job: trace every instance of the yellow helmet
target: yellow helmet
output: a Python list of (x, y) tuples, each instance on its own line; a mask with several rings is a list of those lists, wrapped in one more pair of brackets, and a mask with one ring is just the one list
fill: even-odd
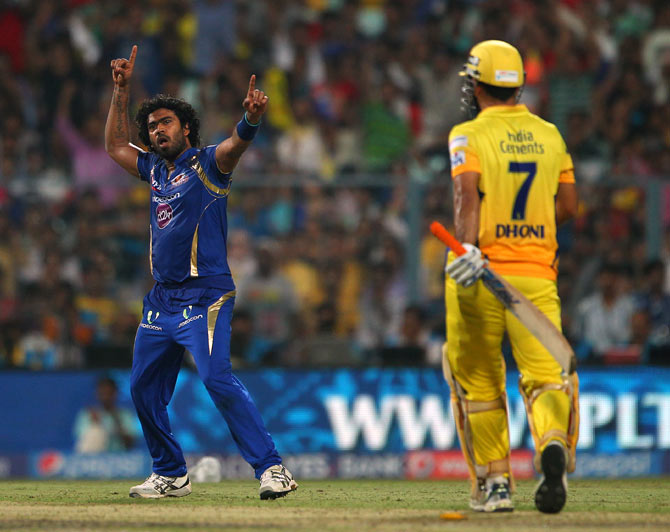
[(503, 41), (497, 40), (487, 40), (477, 44), (471, 49), (468, 60), (460, 74), (464, 76), (469, 76), (475, 80), (492, 86), (513, 88), (520, 87), (524, 84), (524, 75), (523, 62), (519, 51), (513, 46)]

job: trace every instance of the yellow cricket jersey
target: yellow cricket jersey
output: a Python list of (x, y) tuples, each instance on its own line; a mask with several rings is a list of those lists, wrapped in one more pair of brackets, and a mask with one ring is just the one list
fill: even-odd
[(449, 144), (453, 177), (468, 171), (480, 173), (478, 187), (481, 196), (478, 241), (479, 248), (488, 256), (494, 270), (505, 275), (518, 275), (555, 279), (557, 275), (557, 253), (555, 199), (559, 183), (574, 183), (573, 163), (560, 134), (555, 126), (533, 114), (524, 105), (487, 107), (475, 119), (455, 126), (450, 133)]

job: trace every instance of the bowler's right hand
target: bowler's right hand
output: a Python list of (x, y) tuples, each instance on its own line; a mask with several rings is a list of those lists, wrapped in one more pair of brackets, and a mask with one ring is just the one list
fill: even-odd
[(134, 68), (134, 65), (137, 52), (137, 45), (133, 45), (129, 59), (116, 59), (111, 61), (112, 75), (115, 85), (122, 87), (126, 86), (130, 79)]

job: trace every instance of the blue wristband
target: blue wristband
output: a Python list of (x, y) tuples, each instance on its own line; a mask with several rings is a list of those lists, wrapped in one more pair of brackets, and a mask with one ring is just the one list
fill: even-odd
[(260, 121), (256, 124), (252, 124), (248, 121), (247, 117), (247, 113), (245, 112), (244, 116), (237, 124), (236, 128), (238, 135), (242, 140), (247, 141), (251, 141), (254, 137), (259, 129)]

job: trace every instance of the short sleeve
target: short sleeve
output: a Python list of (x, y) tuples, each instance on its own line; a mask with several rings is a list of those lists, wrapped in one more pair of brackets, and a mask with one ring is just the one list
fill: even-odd
[(137, 168), (141, 180), (151, 183), (151, 171), (153, 167), (157, 164), (159, 157), (155, 154), (150, 152), (140, 151), (139, 150), (137, 160)]
[(560, 168), (559, 183), (575, 183), (574, 168), (573, 162), (571, 157), (569, 153), (564, 153)]
[(232, 172), (226, 173), (221, 172), (217, 164), (215, 156), (216, 149), (216, 145), (211, 145), (201, 149), (198, 159), (209, 178), (214, 180), (216, 185), (224, 187), (228, 187), (231, 179)]
[(480, 160), (476, 149), (473, 144), (471, 136), (465, 131), (456, 126), (451, 132), (449, 138), (449, 147), (452, 178), (469, 171), (474, 172), (481, 173), (481, 169)]

